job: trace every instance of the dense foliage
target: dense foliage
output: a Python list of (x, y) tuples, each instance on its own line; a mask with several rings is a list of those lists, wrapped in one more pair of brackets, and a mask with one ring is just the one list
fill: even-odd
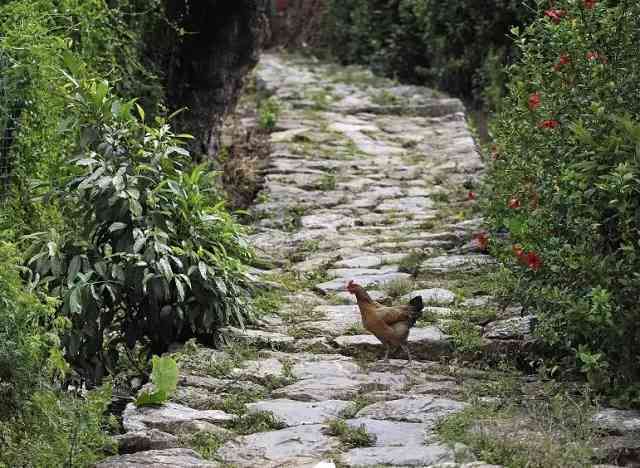
[[(195, 166), (183, 143), (189, 137), (172, 133), (166, 114), (161, 61), (149, 53), (149, 40), (184, 33), (165, 16), (163, 0), (8, 0), (0, 3), (0, 151), (11, 161), (12, 180), (10, 193), (2, 195), (0, 213), (0, 381), (0, 466), (91, 466), (106, 448), (104, 411), (110, 400), (110, 386), (78, 396), (68, 390), (69, 382), (97, 385), (110, 373), (120, 372), (125, 362), (165, 351), (170, 342), (192, 336), (210, 336), (216, 328), (229, 322), (241, 324), (251, 316), (242, 264), (250, 257), (239, 227), (227, 210), (213, 183), (216, 175), (206, 165)], [(169, 54), (158, 40), (153, 44), (160, 54)], [(9, 142), (6, 129), (16, 126)]]
[(0, 448), (0, 467), (37, 466), (64, 466), (77, 467), (88, 466), (109, 445), (103, 433), (105, 421), (103, 414), (110, 399), (110, 390), (108, 386), (92, 393), (84, 400), (62, 393), (53, 384), (54, 378), (62, 376), (68, 369), (61, 352), (59, 334), (69, 325), (65, 319), (55, 318), (55, 303), (51, 300), (44, 302), (35, 294), (24, 289), (18, 264), (20, 258), (11, 244), (3, 241), (0, 245), (0, 350)]
[(65, 340), (68, 357), (94, 381), (99, 381), (105, 370), (116, 371), (120, 344), (132, 347), (137, 343), (148, 345), (150, 352), (161, 353), (172, 342), (184, 335), (206, 335), (230, 320), (241, 325), (248, 309), (242, 274), (242, 260), (249, 260), (249, 253), (233, 220), (224, 209), (224, 201), (217, 197), (210, 173), (201, 166), (191, 167), (189, 154), (160, 118), (154, 127), (145, 125), (132, 115), (133, 101), (123, 102), (111, 96), (106, 82), (88, 82), (79, 84), (68, 110), (77, 117), (78, 146), (74, 160), (80, 174), (56, 192), (58, 203), (67, 222), (64, 227), (30, 235), (33, 256), (29, 263), (34, 273), (34, 281), (64, 300), (59, 312), (70, 320), (72, 327)]
[(569, 1), (556, 1), (552, 8), (541, 4), (536, 21), (524, 31), (514, 31), (515, 40), (521, 50), (522, 60), (508, 70), (512, 78), (507, 99), (493, 129), (496, 144), (490, 164), (485, 204), (491, 222), (496, 229), (507, 228), (510, 234), (509, 243), (501, 246), (502, 257), (509, 263), (514, 273), (516, 298), (534, 310), (540, 319), (539, 332), (554, 349), (572, 356), (593, 385), (600, 389), (626, 388), (630, 393), (626, 396), (640, 403), (640, 388), (628, 385), (640, 378), (640, 305), (638, 301), (640, 282), (640, 59), (637, 52), (640, 41), (640, 3), (623, 0), (614, 5), (594, 0)]
[(380, 72), (397, 77), (402, 80), (434, 86), (458, 96), (474, 100), (478, 104), (495, 104), (500, 96), (503, 84), (502, 64), (511, 60), (513, 46), (508, 34), (510, 27), (528, 22), (534, 13), (520, 0), (493, 0), (489, 2), (473, 2), (462, 0), (444, 2), (436, 0), (329, 0), (325, 21), (324, 44), (334, 56), (347, 63), (365, 63)]

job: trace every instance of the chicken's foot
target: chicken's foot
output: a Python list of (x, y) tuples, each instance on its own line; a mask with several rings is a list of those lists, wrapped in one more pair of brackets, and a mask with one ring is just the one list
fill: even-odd
[(385, 356), (383, 360), (383, 362), (387, 362), (389, 361), (388, 357), (389, 357), (390, 348), (389, 345), (386, 345), (386, 351)]
[(408, 358), (407, 366), (411, 366), (412, 364), (412, 357), (408, 345), (405, 344), (400, 346), (407, 354)]

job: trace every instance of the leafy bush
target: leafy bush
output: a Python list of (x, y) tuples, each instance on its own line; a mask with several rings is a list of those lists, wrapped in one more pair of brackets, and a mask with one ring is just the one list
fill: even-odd
[(105, 422), (103, 415), (111, 395), (109, 386), (89, 394), (85, 400), (60, 392), (52, 383), (54, 377), (63, 375), (69, 368), (60, 354), (58, 333), (66, 327), (66, 320), (54, 318), (55, 305), (51, 300), (43, 302), (33, 293), (25, 289), (20, 278), (19, 258), (13, 245), (2, 241), (0, 248), (0, 365), (0, 466), (87, 466), (98, 459), (103, 449), (109, 445), (103, 430)]
[(513, 49), (508, 33), (511, 26), (529, 23), (533, 11), (523, 5), (523, 0), (493, 0), (489, 3), (460, 0), (445, 2), (434, 0), (396, 0), (391, 2), (384, 0), (330, 0), (324, 24), (324, 44), (332, 54), (347, 63), (366, 63), (375, 70), (407, 81), (435, 86), (455, 95), (494, 105), (503, 85), (502, 64), (511, 60)]
[(142, 392), (137, 398), (135, 402), (136, 406), (157, 405), (161, 404), (167, 401), (171, 395), (175, 390), (177, 386), (179, 374), (178, 367), (176, 361), (169, 357), (163, 357), (153, 356), (152, 361), (152, 371), (151, 380), (153, 384), (153, 390)]
[(273, 97), (263, 100), (260, 104), (258, 112), (259, 127), (265, 130), (273, 130), (276, 126), (279, 115), (281, 111), (281, 106), (277, 98), (272, 96)]
[[(245, 292), (246, 284), (241, 265), (251, 256), (240, 234), (238, 226), (224, 209), (224, 203), (216, 194), (213, 184), (214, 173), (207, 173), (204, 166), (189, 168), (190, 154), (180, 146), (184, 137), (173, 135), (168, 124), (159, 118), (155, 127), (147, 126), (132, 115), (133, 101), (123, 102), (111, 96), (107, 82), (84, 82), (77, 85), (69, 110), (79, 116), (76, 167), (78, 174), (56, 195), (68, 224), (64, 230), (53, 229), (28, 236), (34, 283), (45, 286), (63, 301), (60, 313), (73, 324), (64, 341), (69, 358), (89, 378), (98, 382), (106, 371), (116, 369), (121, 344), (132, 348), (138, 342), (160, 355), (173, 340), (195, 334), (206, 335), (230, 321), (241, 325), (250, 314)], [(141, 120), (145, 115), (138, 106)]]
[(640, 60), (636, 47), (640, 40), (640, 3), (623, 1), (611, 6), (604, 1), (556, 1), (554, 8), (544, 11), (540, 4), (537, 20), (525, 31), (513, 30), (523, 60), (509, 69), (512, 79), (504, 108), (493, 129), (495, 142), (485, 196), (488, 217), (496, 229), (507, 228), (510, 234), (509, 245), (495, 243), (513, 271), (516, 298), (536, 311), (541, 321), (538, 331), (554, 349), (574, 355), (594, 386), (607, 389), (612, 379), (615, 383), (637, 382), (640, 375), (640, 329), (637, 325), (640, 309), (638, 294), (640, 290)]

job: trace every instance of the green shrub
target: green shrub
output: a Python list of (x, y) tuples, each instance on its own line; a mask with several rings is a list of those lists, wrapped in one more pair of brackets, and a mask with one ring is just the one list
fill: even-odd
[(390, 2), (383, 0), (330, 0), (324, 22), (324, 47), (341, 60), (348, 63), (365, 63), (376, 71), (411, 82), (432, 85), (458, 96), (475, 100), (476, 104), (494, 104), (501, 93), (504, 78), (501, 65), (512, 60), (513, 46), (508, 34), (510, 26), (526, 24), (532, 17), (532, 10), (525, 6), (522, 0), (493, 0), (489, 2), (472, 2), (461, 0), (445, 2), (434, 0), (401, 0)]
[(593, 385), (601, 389), (610, 388), (611, 378), (615, 383), (637, 382), (640, 375), (640, 328), (636, 325), (639, 315), (640, 267), (640, 103), (639, 99), (640, 67), (637, 45), (640, 41), (640, 3), (622, 1), (612, 7), (605, 2), (557, 1), (553, 10), (543, 11), (541, 3), (536, 21), (524, 31), (513, 31), (523, 59), (509, 70), (512, 79), (503, 109), (492, 130), (496, 145), (490, 165), (485, 196), (488, 218), (496, 229), (508, 229), (511, 238), (500, 249), (501, 256), (513, 270), (516, 299), (536, 311), (541, 321), (537, 330), (559, 352), (573, 354)]
[(277, 121), (281, 111), (281, 105), (276, 97), (271, 97), (264, 100), (260, 103), (258, 110), (259, 127), (266, 130), (272, 130), (276, 127)]
[(13, 245), (2, 241), (0, 245), (0, 340), (0, 448), (0, 466), (14, 467), (19, 466), (67, 466), (78, 467), (87, 466), (98, 459), (109, 444), (103, 429), (106, 422), (103, 415), (111, 395), (109, 386), (91, 393), (84, 399), (63, 393), (54, 384), (54, 377), (60, 377), (69, 369), (61, 355), (58, 333), (66, 326), (66, 320), (54, 318), (55, 305), (52, 301), (42, 302), (36, 295), (25, 288), (20, 278), (19, 258)]
[(132, 115), (133, 101), (123, 102), (111, 96), (107, 82), (84, 82), (76, 86), (69, 110), (79, 116), (75, 171), (79, 174), (55, 194), (68, 224), (64, 230), (53, 229), (28, 236), (30, 265), (35, 283), (46, 287), (54, 295), (63, 299), (59, 313), (73, 324), (64, 341), (69, 358), (91, 381), (99, 381), (106, 371), (115, 371), (121, 345), (132, 347), (137, 343), (147, 346), (151, 353), (161, 354), (172, 341), (189, 336), (208, 335), (219, 326), (231, 322), (242, 325), (251, 312), (246, 299), (243, 262), (249, 260), (250, 254), (237, 225), (226, 211), (213, 186), (215, 173), (206, 172), (204, 166), (190, 167), (190, 154), (180, 146), (182, 138), (172, 134), (168, 125), (160, 119), (154, 127), (143, 124), (144, 114), (139, 107), (140, 121)]

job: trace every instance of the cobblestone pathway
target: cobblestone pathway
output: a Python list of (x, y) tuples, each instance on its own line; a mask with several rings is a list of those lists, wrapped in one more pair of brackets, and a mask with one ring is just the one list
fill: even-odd
[[(276, 96), (283, 108), (272, 137), (274, 151), (268, 165), (264, 189), (254, 209), (255, 229), (250, 241), (274, 269), (253, 272), (264, 282), (284, 284), (286, 297), (277, 314), (263, 317), (261, 326), (253, 330), (225, 329), (224, 336), (235, 344), (225, 352), (199, 348), (181, 350), (183, 376), (173, 403), (162, 407), (137, 410), (130, 404), (123, 417), (127, 434), (120, 438), (122, 451), (138, 452), (107, 460), (100, 467), (165, 466), (311, 467), (352, 466), (490, 467), (478, 461), (465, 446), (446, 444), (434, 432), (439, 420), (467, 408), (475, 390), (496, 375), (458, 366), (450, 357), (464, 335), (455, 325), (462, 313), (475, 318), (467, 331), (480, 350), (519, 350), (530, 337), (533, 319), (516, 308), (498, 308), (478, 285), (485, 270), (495, 267), (493, 259), (478, 252), (472, 238), (482, 224), (467, 194), (476, 185), (483, 167), (466, 122), (462, 103), (425, 88), (395, 85), (361, 70), (322, 65), (296, 58), (264, 55), (257, 74), (258, 94)], [(410, 368), (401, 352), (387, 363), (381, 360), (384, 351), (376, 338), (361, 329), (359, 311), (344, 286), (352, 279), (366, 286), (374, 299), (399, 303), (420, 294), (427, 305), (423, 318), (410, 333), (409, 344), (416, 361)], [(640, 414), (601, 412), (602, 425), (611, 429), (640, 425)], [(186, 439), (203, 451), (198, 439), (209, 440), (212, 462), (184, 447)], [(228, 423), (234, 420), (267, 425), (261, 430)]]

